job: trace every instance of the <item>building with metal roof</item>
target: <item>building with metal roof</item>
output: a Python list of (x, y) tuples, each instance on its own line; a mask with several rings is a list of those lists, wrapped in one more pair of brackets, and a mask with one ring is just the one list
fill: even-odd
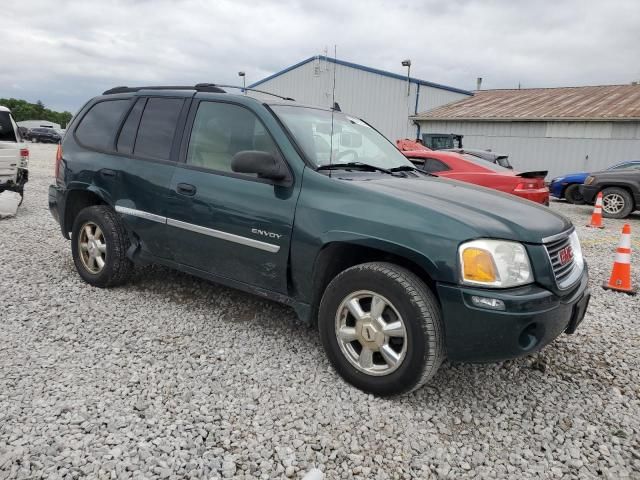
[(477, 90), (473, 96), (454, 103), (427, 110), (410, 117), (419, 125), (422, 134), (432, 135), (438, 133), (463, 135), (463, 146), (467, 148), (489, 149), (510, 155), (510, 159), (517, 170), (549, 170), (551, 176), (574, 171), (595, 171), (621, 161), (640, 159), (640, 84), (496, 90)]
[(350, 113), (367, 121), (391, 140), (407, 137), (415, 138), (419, 127), (408, 118), (412, 115), (472, 96), (472, 92), (465, 90), (328, 57), (320, 55), (308, 58), (250, 85), (251, 88), (257, 88), (281, 95), (295, 98), (297, 102), (327, 107), (331, 107), (334, 101), (333, 80), (335, 72), (335, 100), (343, 112)]

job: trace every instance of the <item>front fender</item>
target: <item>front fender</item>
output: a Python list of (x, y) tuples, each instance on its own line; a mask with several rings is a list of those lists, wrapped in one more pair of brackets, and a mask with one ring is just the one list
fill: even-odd
[(323, 232), (320, 238), (323, 247), (335, 242), (346, 243), (371, 248), (404, 258), (417, 265), (422, 269), (435, 281), (439, 280), (444, 276), (442, 270), (423, 253), (387, 239), (365, 236), (354, 232), (335, 230)]

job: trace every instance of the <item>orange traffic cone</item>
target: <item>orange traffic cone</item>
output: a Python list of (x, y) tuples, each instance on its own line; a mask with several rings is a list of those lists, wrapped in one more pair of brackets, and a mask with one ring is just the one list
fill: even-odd
[(605, 228), (602, 224), (602, 192), (599, 192), (596, 201), (592, 215), (590, 224), (587, 225), (587, 227), (598, 228)]
[(623, 226), (622, 234), (619, 245), (617, 249), (614, 263), (611, 275), (609, 281), (603, 285), (603, 288), (623, 292), (630, 294), (635, 294), (636, 290), (632, 288), (631, 281), (631, 228), (628, 223)]

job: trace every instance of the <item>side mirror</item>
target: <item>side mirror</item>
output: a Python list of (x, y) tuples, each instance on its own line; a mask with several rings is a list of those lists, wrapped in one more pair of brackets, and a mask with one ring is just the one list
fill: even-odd
[(288, 169), (284, 161), (267, 152), (247, 150), (236, 153), (232, 159), (231, 166), (232, 171), (239, 173), (253, 174), (257, 174), (259, 178), (272, 180), (280, 184), (289, 184), (292, 180)]

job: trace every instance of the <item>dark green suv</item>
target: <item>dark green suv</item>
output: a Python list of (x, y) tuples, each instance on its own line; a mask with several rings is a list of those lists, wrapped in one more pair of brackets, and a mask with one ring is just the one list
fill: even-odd
[(300, 105), (288, 99), (271, 102), (225, 92), (212, 84), (193, 87), (115, 88), (88, 102), (75, 117), (58, 153), (55, 184), (49, 188), (49, 207), (71, 245), (75, 264), (84, 281), (99, 288), (123, 284), (136, 263), (158, 263), (290, 305), (303, 320), (317, 324), (327, 355), (338, 372), (353, 386), (384, 396), (415, 389), (432, 377), (446, 357), (453, 361), (490, 361), (516, 357), (539, 350), (563, 332), (572, 333), (584, 316), (589, 298), (587, 270), (575, 230), (568, 220), (537, 204), (481, 187), (440, 179), (417, 170), (389, 141), (362, 120), (337, 111)]

